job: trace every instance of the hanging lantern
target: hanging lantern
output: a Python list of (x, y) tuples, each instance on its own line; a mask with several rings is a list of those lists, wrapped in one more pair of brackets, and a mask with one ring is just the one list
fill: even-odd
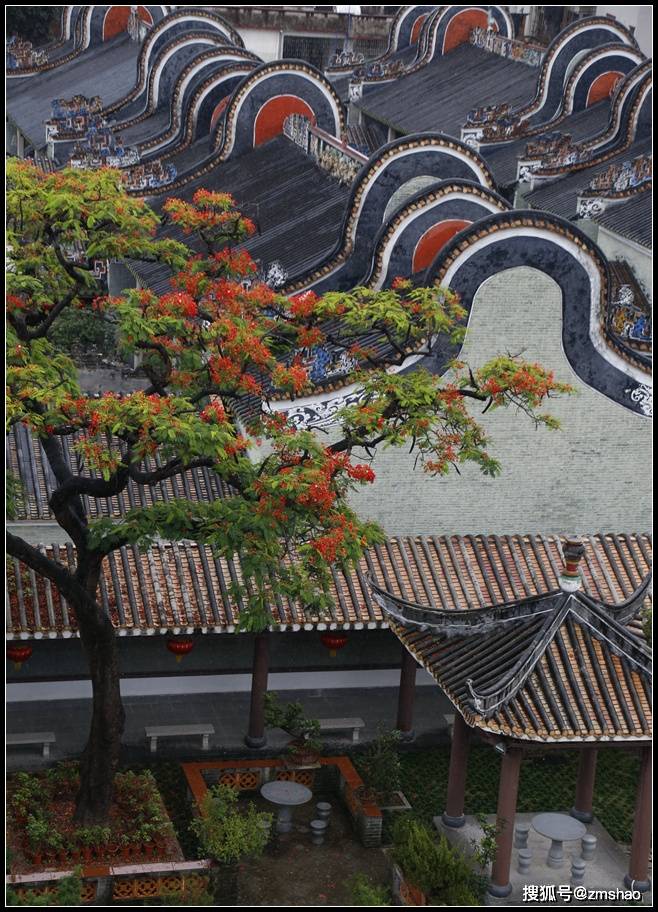
[(14, 668), (16, 671), (20, 670), (22, 664), (30, 658), (33, 652), (32, 646), (18, 643), (10, 643), (7, 647), (7, 658), (13, 662)]
[(335, 631), (328, 631), (322, 634), (321, 639), (322, 644), (330, 651), (330, 656), (335, 657), (338, 651), (346, 646), (348, 642), (348, 638), (346, 634)]
[(179, 637), (172, 637), (167, 639), (167, 647), (170, 652), (174, 654), (176, 661), (180, 662), (183, 657), (191, 652), (194, 647), (194, 642), (191, 637), (181, 636)]

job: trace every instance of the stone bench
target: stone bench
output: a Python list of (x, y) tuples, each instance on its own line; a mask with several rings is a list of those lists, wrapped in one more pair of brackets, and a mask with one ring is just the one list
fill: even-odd
[(38, 744), (42, 745), (42, 756), (47, 759), (50, 755), (50, 745), (55, 743), (56, 737), (53, 732), (29, 732), (27, 733), (6, 734), (6, 742), (8, 746), (17, 746), (34, 744)]
[(363, 719), (359, 718), (333, 718), (319, 720), (320, 729), (322, 732), (331, 731), (341, 731), (352, 730), (352, 742), (359, 742), (359, 730), (365, 727), (365, 723)]
[(155, 726), (145, 727), (145, 733), (146, 737), (150, 742), (150, 751), (154, 754), (157, 750), (157, 742), (159, 738), (185, 737), (199, 735), (202, 737), (202, 750), (209, 750), (209, 737), (215, 733), (213, 724), (196, 724), (194, 725), (177, 725)]

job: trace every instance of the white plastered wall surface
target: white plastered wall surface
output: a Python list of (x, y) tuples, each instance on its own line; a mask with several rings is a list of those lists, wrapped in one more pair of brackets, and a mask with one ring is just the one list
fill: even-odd
[(389, 535), (545, 532), (642, 531), (651, 528), (649, 469), (651, 462), (651, 422), (634, 414), (582, 383), (571, 367), (562, 349), (562, 294), (552, 278), (524, 266), (496, 275), (483, 284), (475, 296), (466, 341), (460, 357), (476, 368), (498, 353), (522, 354), (525, 359), (538, 362), (555, 372), (556, 378), (575, 386), (577, 394), (552, 400), (550, 411), (563, 422), (560, 432), (535, 427), (527, 417), (512, 410), (491, 411), (481, 418), (492, 439), (490, 451), (502, 464), (502, 474), (493, 480), (482, 475), (475, 466), (464, 466), (462, 474), (436, 478), (427, 475), (405, 449), (379, 451), (372, 464), (378, 479), (354, 495), (352, 502), (362, 516), (378, 521)]

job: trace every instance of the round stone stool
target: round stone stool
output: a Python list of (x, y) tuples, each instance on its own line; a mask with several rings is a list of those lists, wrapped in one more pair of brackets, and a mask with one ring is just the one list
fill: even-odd
[(589, 833), (582, 837), (581, 846), (581, 856), (584, 861), (591, 861), (594, 857), (596, 850), (597, 842), (597, 838)]
[(573, 855), (572, 860), (570, 885), (573, 887), (583, 885), (586, 867), (586, 863), (583, 859)]
[(523, 875), (527, 874), (529, 873), (532, 859), (532, 853), (530, 849), (526, 848), (521, 848), (518, 853), (518, 872)]
[(321, 846), (324, 842), (325, 834), (327, 826), (327, 822), (324, 820), (314, 820), (310, 822), (311, 834), (311, 840), (313, 845)]
[(331, 813), (332, 807), (330, 803), (326, 802), (318, 802), (316, 805), (316, 809), (317, 819), (322, 820), (328, 821)]
[(514, 836), (514, 847), (518, 849), (523, 849), (527, 848), (530, 825), (529, 823), (520, 823), (515, 827)]

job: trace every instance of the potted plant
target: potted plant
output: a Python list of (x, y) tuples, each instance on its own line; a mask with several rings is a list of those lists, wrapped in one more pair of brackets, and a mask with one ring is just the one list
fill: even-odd
[(295, 766), (307, 766), (316, 763), (322, 751), (322, 741), (320, 737), (320, 725), (318, 720), (307, 717), (301, 704), (297, 702), (292, 702), (281, 706), (276, 693), (268, 693), (265, 697), (265, 722), (268, 727), (278, 727), (290, 735), (292, 739), (288, 746), (289, 755), (288, 764)]
[[(401, 791), (402, 775), (398, 748), (400, 733), (395, 730), (389, 731), (380, 726), (378, 735), (370, 744), (360, 760), (359, 767), (366, 784), (359, 790), (358, 797), (362, 800), (370, 800), (382, 807), (392, 810), (410, 808)], [(399, 798), (395, 804), (396, 794)]]
[(238, 862), (248, 856), (255, 857), (261, 855), (267, 843), (268, 835), (263, 823), (272, 819), (272, 815), (257, 811), (251, 802), (246, 809), (238, 807), (238, 792), (229, 786), (220, 784), (208, 790), (201, 804), (201, 814), (191, 823), (191, 828), (198, 838), (202, 857), (210, 857), (215, 863), (211, 873), (211, 885), (216, 905), (236, 905), (238, 900)]
[(63, 848), (63, 841), (61, 836), (53, 827), (52, 822), (46, 814), (42, 813), (28, 815), (25, 830), (33, 862), (38, 866), (45, 860), (47, 864), (53, 863), (57, 857), (59, 850)]
[(85, 862), (90, 862), (92, 859), (92, 847), (94, 843), (95, 836), (93, 828), (89, 827), (79, 827), (74, 833), (74, 837), (81, 848), (82, 857)]

